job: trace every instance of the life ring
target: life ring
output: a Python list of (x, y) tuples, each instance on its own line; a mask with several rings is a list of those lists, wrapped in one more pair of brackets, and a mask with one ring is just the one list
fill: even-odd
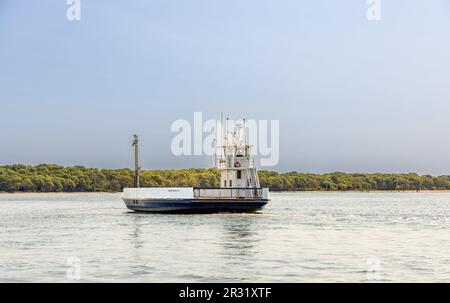
[(236, 168), (239, 168), (241, 166), (240, 162), (236, 161), (234, 164), (235, 169)]

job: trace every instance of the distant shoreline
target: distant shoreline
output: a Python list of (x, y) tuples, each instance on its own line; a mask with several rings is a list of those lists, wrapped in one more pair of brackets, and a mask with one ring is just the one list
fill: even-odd
[[(412, 190), (369, 190), (365, 191), (359, 190), (322, 190), (288, 191), (270, 190), (270, 193), (450, 193), (450, 190), (418, 190), (420, 191)], [(39, 194), (46, 195), (50, 194), (59, 195), (69, 194), (86, 195), (91, 195), (96, 194), (100, 195), (105, 194), (120, 194), (123, 192), (0, 192), (0, 195), (14, 195), (25, 194), (23, 195), (32, 194)]]
[[(450, 175), (437, 176), (425, 175), (419, 175), (414, 173), (400, 174), (370, 173), (349, 173), (337, 172), (321, 174), (315, 174), (299, 172), (290, 172), (280, 173), (275, 171), (261, 170), (258, 173), (261, 188), (268, 188), (273, 192), (277, 191), (324, 192), (386, 192), (413, 192), (417, 190), (424, 192), (446, 191), (450, 190)], [(66, 167), (50, 164), (42, 164), (34, 166), (16, 164), (0, 166), (0, 192), (28, 192), (32, 193), (41, 192), (120, 192), (124, 188), (134, 186), (134, 171), (130, 169), (106, 169), (88, 168), (80, 166)], [(214, 168), (210, 169), (193, 169), (163, 170), (142, 170), (140, 176), (140, 187), (219, 187), (221, 178), (220, 170)]]

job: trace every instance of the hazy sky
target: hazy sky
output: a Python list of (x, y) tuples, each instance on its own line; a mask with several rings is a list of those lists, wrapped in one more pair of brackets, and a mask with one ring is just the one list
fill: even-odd
[(0, 0), (0, 164), (24, 163), (28, 164), (51, 163), (108, 168), (131, 167), (131, 135), (138, 132), (142, 142), (142, 164), (145, 169), (206, 167), (212, 164), (211, 158), (198, 156), (173, 157), (169, 146), (174, 135), (169, 130), (175, 119), (193, 120), (193, 111), (203, 111), (205, 118), (219, 117), (221, 110), (236, 118), (280, 120), (280, 163), (272, 169), (314, 172), (412, 172), (450, 175), (450, 0), (382, 0), (381, 21), (367, 21), (367, 0), (308, 0), (177, 0), (82, 0), (81, 21), (69, 22), (66, 17), (67, 0)]

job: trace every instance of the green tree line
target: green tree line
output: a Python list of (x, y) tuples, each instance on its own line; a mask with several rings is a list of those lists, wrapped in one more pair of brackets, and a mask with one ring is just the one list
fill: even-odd
[[(19, 165), (10, 165), (0, 166), (0, 192), (115, 192), (120, 191), (125, 187), (131, 187), (133, 183), (133, 171), (129, 169), (104, 169), (86, 168), (82, 166), (66, 167), (50, 164), (42, 164), (37, 166)], [(450, 176), (436, 176), (411, 174), (379, 174), (343, 173), (339, 172), (324, 174), (313, 174), (297, 172), (282, 173), (271, 171), (260, 171), (259, 175), (262, 187), (268, 187), (274, 191), (330, 191), (334, 190), (345, 191), (355, 190), (359, 191), (382, 190), (450, 190)], [(209, 187), (219, 187), (220, 175), (218, 169), (180, 169), (176, 170), (142, 170), (140, 183), (142, 187), (174, 187), (178, 186)]]

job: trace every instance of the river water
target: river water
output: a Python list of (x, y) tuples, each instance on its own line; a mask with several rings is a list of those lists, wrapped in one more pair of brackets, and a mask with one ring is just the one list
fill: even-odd
[(134, 213), (127, 210), (120, 199), (120, 194), (0, 194), (0, 282), (311, 282), (450, 282), (450, 193), (316, 193), (304, 192), (300, 193), (271, 193), (272, 200), (262, 212), (253, 214), (228, 214), (172, 215)]

